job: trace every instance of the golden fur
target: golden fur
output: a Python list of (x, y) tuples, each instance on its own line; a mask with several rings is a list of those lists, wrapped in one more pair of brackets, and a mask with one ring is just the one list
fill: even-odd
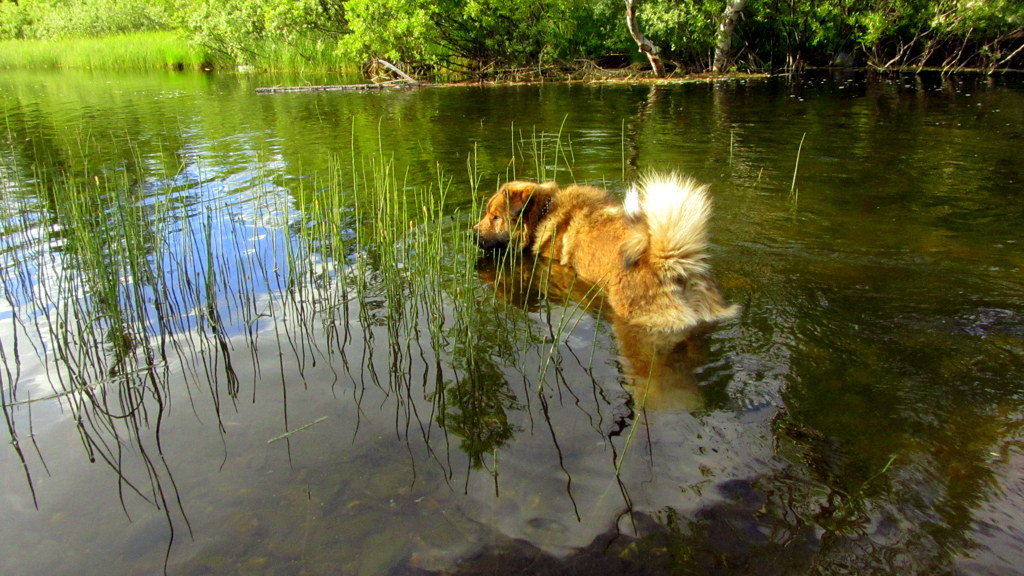
[(734, 316), (739, 310), (724, 300), (706, 262), (707, 224), (711, 210), (705, 187), (677, 175), (655, 175), (645, 178), (631, 190), (623, 204), (616, 201), (604, 190), (592, 186), (574, 185), (561, 189), (553, 182), (512, 181), (505, 184), (488, 200), (482, 219), (474, 226), (480, 247), (526, 249), (572, 268), (582, 279), (603, 287), (614, 313), (628, 324), (659, 332), (687, 332), (699, 326)]

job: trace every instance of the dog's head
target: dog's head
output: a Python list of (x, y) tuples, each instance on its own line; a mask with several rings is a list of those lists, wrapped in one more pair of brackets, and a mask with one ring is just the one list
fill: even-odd
[(480, 221), (473, 226), (479, 247), (486, 249), (500, 249), (508, 247), (521, 250), (530, 247), (534, 227), (544, 216), (551, 199), (557, 190), (557, 185), (553, 182), (540, 183), (525, 181), (513, 181), (505, 184), (487, 201), (484, 213)]

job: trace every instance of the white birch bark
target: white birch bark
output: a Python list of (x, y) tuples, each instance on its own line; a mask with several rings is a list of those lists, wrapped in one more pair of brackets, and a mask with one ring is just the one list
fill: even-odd
[(640, 51), (646, 55), (651, 65), (654, 72), (657, 76), (663, 76), (665, 72), (664, 64), (660, 56), (660, 49), (652, 42), (642, 34), (636, 21), (635, 12), (636, 11), (635, 0), (625, 0), (626, 8), (626, 22), (631, 35), (636, 42)]
[(746, 0), (727, 0), (726, 7), (716, 35), (716, 46), (713, 64), (713, 71), (718, 73), (725, 72), (731, 63), (732, 56), (731, 49), (733, 31), (740, 17), (742, 11), (746, 4)]

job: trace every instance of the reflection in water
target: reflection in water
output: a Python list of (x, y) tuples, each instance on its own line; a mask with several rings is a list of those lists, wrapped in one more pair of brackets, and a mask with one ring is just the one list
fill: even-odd
[(601, 316), (610, 323), (614, 334), (622, 371), (632, 397), (631, 403), (639, 409), (668, 410), (680, 409), (693, 410), (702, 407), (699, 390), (693, 372), (704, 361), (701, 351), (706, 348), (701, 330), (680, 334), (650, 331), (623, 321), (606, 308), (602, 293), (576, 276), (572, 269), (547, 259), (536, 259), (526, 254), (506, 255), (487, 254), (478, 261), (478, 272), (483, 280), (494, 287), (496, 295), (505, 301), (530, 311), (535, 312), (554, 304)]
[[(611, 448), (610, 463), (615, 472), (614, 479), (624, 503), (617, 525), (627, 518), (635, 533), (636, 528), (628, 486), (619, 474), (628, 451), (641, 449), (630, 444), (646, 410), (692, 410), (701, 406), (700, 393), (692, 372), (699, 363), (700, 335), (692, 333), (684, 335), (656, 333), (625, 323), (605, 308), (603, 293), (576, 276), (572, 269), (550, 260), (516, 252), (488, 252), (477, 261), (477, 272), (482, 280), (492, 287), (499, 299), (542, 319), (543, 338), (547, 342), (560, 342), (573, 332), (582, 317), (606, 315), (612, 326), (618, 353), (617, 370), (621, 371), (624, 396), (616, 405), (611, 407), (613, 420), (599, 429)], [(570, 346), (565, 350), (591, 380), (591, 396), (606, 395), (610, 391), (594, 370), (595, 355), (602, 352), (596, 341), (578, 353)], [(566, 468), (546, 395), (538, 395), (542, 414), (551, 433), (561, 468), (566, 473), (567, 493), (572, 501), (577, 521), (581, 520), (572, 486), (572, 473)], [(579, 403), (579, 385), (566, 379), (579, 380), (566, 374), (567, 368), (555, 362), (555, 385), (573, 395)]]
[(640, 399), (638, 404), (646, 409), (658, 410), (677, 409), (695, 410), (704, 407), (694, 370), (706, 360), (706, 344), (698, 332), (679, 336), (653, 333), (622, 322), (612, 322), (619, 351), (625, 364), (623, 371), (632, 388), (632, 394)]
[[(1020, 228), (1020, 90), (1004, 77), (993, 83), (800, 79), (709, 86), (607, 87), (560, 86), (435, 90), (395, 94), (258, 98), (223, 79), (182, 77), (173, 89), (151, 77), (109, 84), (86, 79), (73, 97), (40, 80), (5, 83), (0, 195), (4, 210), (0, 240), (0, 385), (9, 449), (0, 451), (0, 572), (6, 574), (169, 573), (585, 573), (602, 574), (1007, 573), (1021, 561), (1021, 383), (1024, 379)], [(460, 177), (470, 148), (476, 169), (498, 180), (522, 165), (553, 173), (571, 156), (571, 178), (591, 183), (650, 166), (673, 166), (713, 183), (715, 256), (724, 290), (745, 305), (744, 317), (685, 340), (653, 338), (615, 320), (596, 291), (556, 264), (482, 259), (464, 233), (490, 177)], [(535, 123), (535, 146), (509, 144), (509, 118)], [(798, 207), (788, 201), (796, 146), (805, 132)]]

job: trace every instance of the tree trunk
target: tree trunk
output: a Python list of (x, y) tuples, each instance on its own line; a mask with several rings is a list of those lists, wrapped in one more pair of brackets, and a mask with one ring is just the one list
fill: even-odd
[(641, 33), (637, 24), (635, 16), (636, 6), (635, 0), (625, 0), (626, 8), (626, 20), (629, 31), (631, 35), (636, 42), (640, 51), (646, 55), (651, 65), (654, 72), (657, 76), (664, 76), (665, 72), (664, 64), (660, 56), (660, 49)]
[(716, 35), (716, 46), (713, 64), (713, 72), (720, 73), (727, 71), (732, 61), (731, 47), (733, 32), (747, 0), (727, 0), (726, 7)]

